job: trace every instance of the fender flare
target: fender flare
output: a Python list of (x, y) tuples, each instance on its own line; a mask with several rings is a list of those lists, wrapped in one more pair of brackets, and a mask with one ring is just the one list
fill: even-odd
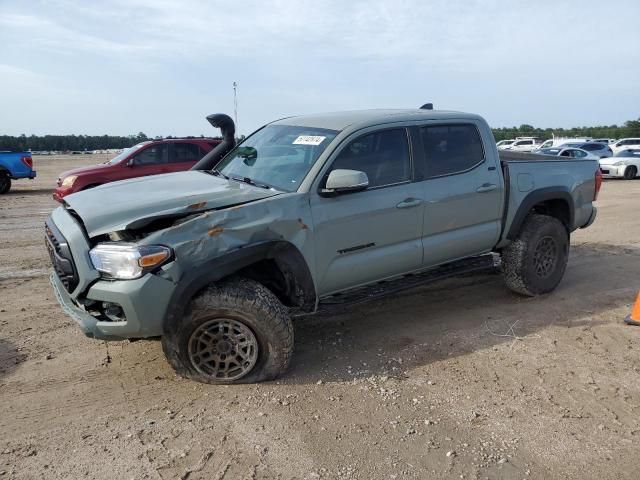
[(574, 224), (575, 206), (572, 197), (568, 188), (563, 186), (556, 186), (552, 187), (548, 187), (537, 190), (530, 193), (523, 199), (513, 219), (507, 235), (508, 240), (513, 240), (517, 237), (527, 216), (536, 205), (551, 200), (559, 200), (563, 201), (567, 204), (569, 211), (569, 224), (568, 226), (570, 231), (574, 230)]
[(169, 302), (163, 323), (163, 333), (176, 327), (181, 319), (190, 300), (201, 290), (207, 286), (242, 269), (262, 260), (270, 259), (275, 261), (300, 299), (300, 309), (304, 311), (314, 311), (316, 303), (316, 293), (314, 281), (305, 259), (301, 252), (292, 243), (282, 240), (273, 240), (259, 243), (240, 248), (226, 253), (185, 272), (178, 282)]

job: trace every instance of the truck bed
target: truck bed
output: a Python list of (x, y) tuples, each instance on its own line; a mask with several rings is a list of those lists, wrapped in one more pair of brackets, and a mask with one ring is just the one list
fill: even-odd
[(535, 161), (582, 161), (584, 160), (568, 157), (564, 157), (526, 152), (522, 152), (503, 150), (499, 150), (499, 157), (501, 162), (511, 162), (524, 161), (528, 162)]
[(587, 226), (594, 217), (594, 208), (592, 204), (595, 190), (595, 177), (599, 167), (598, 160), (587, 160), (520, 152), (499, 151), (499, 155), (505, 184), (505, 204), (502, 220), (503, 228), (499, 247), (503, 246), (511, 239), (532, 206), (551, 199), (562, 199), (570, 208), (569, 230), (573, 230)]

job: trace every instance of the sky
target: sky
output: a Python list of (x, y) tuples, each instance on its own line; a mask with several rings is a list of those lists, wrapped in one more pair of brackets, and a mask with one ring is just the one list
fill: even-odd
[(328, 111), (374, 108), (416, 108), (429, 101), (438, 109), (479, 113), (494, 127), (528, 124), (540, 127), (563, 127), (619, 124), (640, 117), (640, 0), (526, 0), (365, 0), (220, 1), (216, 0), (0, 0), (0, 135), (47, 134), (130, 135), (141, 131), (150, 136), (217, 134), (204, 117), (219, 112), (235, 115), (233, 83), (237, 82), (238, 134), (248, 134), (265, 123), (282, 117)]

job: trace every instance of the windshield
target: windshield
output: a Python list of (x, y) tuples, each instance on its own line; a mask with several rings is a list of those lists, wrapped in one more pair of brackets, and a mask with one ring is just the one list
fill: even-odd
[(263, 185), (287, 192), (295, 191), (319, 156), (338, 133), (338, 131), (311, 127), (279, 125), (269, 125), (253, 134), (233, 150), (216, 166), (216, 170), (231, 178)]
[(135, 145), (124, 150), (119, 154), (115, 157), (103, 163), (114, 165), (118, 163), (127, 157), (132, 153), (136, 151), (149, 142), (144, 142), (139, 144)]

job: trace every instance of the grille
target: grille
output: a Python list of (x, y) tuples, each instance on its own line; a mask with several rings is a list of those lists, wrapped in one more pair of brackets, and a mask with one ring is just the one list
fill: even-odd
[(45, 224), (45, 242), (55, 273), (63, 284), (68, 292), (72, 292), (77, 286), (79, 282), (76, 268), (67, 241), (55, 225), (48, 219)]

